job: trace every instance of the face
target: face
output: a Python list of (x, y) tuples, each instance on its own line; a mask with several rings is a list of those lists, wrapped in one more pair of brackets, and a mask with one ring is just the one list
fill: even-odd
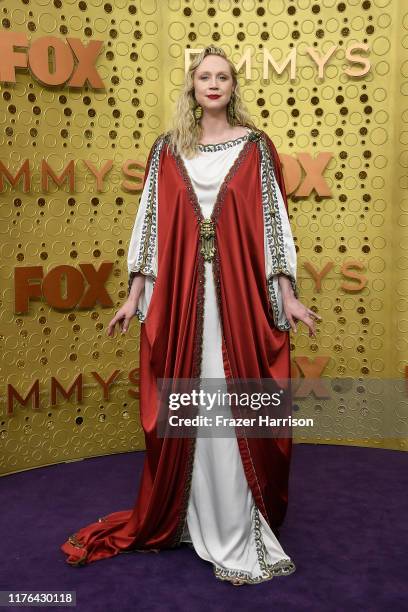
[[(233, 80), (228, 62), (223, 58), (216, 55), (207, 55), (195, 71), (193, 80), (196, 100), (198, 104), (207, 110), (219, 110), (226, 107), (229, 101), (234, 88)], [(212, 99), (209, 95), (218, 95)]]

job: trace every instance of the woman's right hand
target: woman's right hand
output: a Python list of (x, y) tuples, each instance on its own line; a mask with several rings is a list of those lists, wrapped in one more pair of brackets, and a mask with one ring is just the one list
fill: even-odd
[(130, 321), (135, 316), (136, 312), (136, 305), (134, 301), (128, 299), (125, 303), (117, 312), (108, 325), (107, 331), (107, 335), (113, 337), (115, 332), (115, 327), (118, 322), (118, 324), (122, 334), (126, 333), (129, 327)]

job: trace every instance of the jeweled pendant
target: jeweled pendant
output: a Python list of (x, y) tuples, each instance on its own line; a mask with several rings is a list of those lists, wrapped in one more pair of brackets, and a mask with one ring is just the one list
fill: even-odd
[(205, 261), (210, 261), (214, 258), (215, 252), (215, 228), (214, 221), (208, 218), (200, 221), (201, 252), (203, 255)]

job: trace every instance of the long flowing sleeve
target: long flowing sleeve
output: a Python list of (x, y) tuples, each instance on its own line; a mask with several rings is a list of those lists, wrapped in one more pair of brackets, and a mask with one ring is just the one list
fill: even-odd
[(277, 151), (271, 140), (264, 131), (260, 141), (262, 194), (264, 218), (265, 268), (268, 291), (275, 326), (282, 331), (289, 331), (291, 327), (284, 311), (282, 293), (278, 278), (280, 274), (286, 275), (290, 280), (296, 298), (299, 294), (297, 283), (297, 256), (288, 215), (288, 205), (283, 175)]
[(164, 141), (161, 134), (151, 147), (146, 165), (143, 188), (129, 244), (127, 257), (128, 279), (128, 296), (135, 276), (139, 273), (145, 275), (144, 288), (141, 292), (135, 314), (141, 323), (145, 320), (157, 276), (158, 257), (157, 242), (158, 196), (158, 171), (161, 151)]

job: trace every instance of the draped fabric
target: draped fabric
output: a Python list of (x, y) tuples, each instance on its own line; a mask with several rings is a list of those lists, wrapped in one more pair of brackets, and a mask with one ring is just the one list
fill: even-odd
[[(136, 273), (146, 274), (145, 292), (139, 301), (137, 315), (142, 323), (140, 341), (140, 414), (146, 442), (146, 454), (138, 496), (133, 509), (110, 514), (76, 532), (61, 547), (71, 565), (81, 565), (124, 552), (156, 550), (178, 546), (183, 541), (197, 438), (158, 438), (157, 433), (157, 379), (198, 379), (202, 372), (203, 332), (205, 297), (205, 263), (200, 248), (200, 225), (203, 215), (183, 158), (171, 154), (166, 133), (157, 139), (150, 152), (145, 174), (145, 186), (129, 249), (129, 287)], [(290, 374), (289, 324), (284, 314), (277, 274), (287, 274), (297, 295), (296, 256), (287, 213), (287, 202), (282, 172), (276, 148), (264, 131), (251, 130), (220, 186), (211, 217), (215, 224), (216, 250), (212, 266), (222, 333), (221, 356), (226, 380), (253, 378), (288, 379)], [(244, 474), (258, 512), (273, 532), (282, 524), (287, 509), (291, 438), (236, 437)], [(290, 403), (290, 387), (286, 398)]]
[[(269, 579), (278, 573), (290, 573), (294, 566), (257, 507), (247, 483), (234, 429), (230, 435), (221, 437), (216, 428), (209, 431), (204, 428), (197, 432), (192, 475), (185, 529), (182, 539), (190, 545), (201, 558), (212, 564), (215, 577), (224, 580), (239, 579), (249, 583), (257, 583)], [(203, 216), (208, 219), (212, 213), (220, 185), (245, 143), (248, 136), (244, 136), (216, 145), (199, 145), (199, 152), (192, 158), (182, 157), (198, 200)], [(202, 381), (211, 381), (211, 390), (226, 391), (222, 351), (222, 333), (211, 261), (205, 261), (205, 282), (203, 339), (201, 369)], [(265, 273), (268, 278), (273, 262), (265, 230)], [(227, 405), (221, 411), (226, 418), (233, 416)], [(204, 406), (200, 411), (204, 418), (209, 414)], [(277, 194), (280, 188), (276, 184)]]

